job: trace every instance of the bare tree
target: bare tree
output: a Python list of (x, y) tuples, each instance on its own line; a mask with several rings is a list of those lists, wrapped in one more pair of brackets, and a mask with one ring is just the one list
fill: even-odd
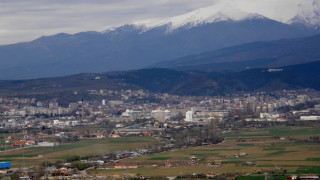
[(217, 143), (220, 142), (221, 138), (221, 134), (218, 126), (218, 120), (214, 119), (211, 119), (210, 123), (208, 127), (208, 137), (209, 141), (213, 143)]

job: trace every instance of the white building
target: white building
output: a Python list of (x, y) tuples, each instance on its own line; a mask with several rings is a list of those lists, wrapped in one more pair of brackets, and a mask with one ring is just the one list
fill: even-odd
[(51, 147), (55, 146), (55, 143), (53, 142), (40, 142), (39, 141), (38, 146), (43, 147)]
[(109, 101), (109, 105), (113, 106), (118, 105), (122, 105), (123, 103), (123, 101), (112, 100), (114, 101)]
[(195, 113), (191, 110), (192, 111), (188, 111), (187, 110), (186, 115), (185, 121), (188, 122), (193, 122), (193, 113)]
[(195, 112), (193, 108), (191, 108), (191, 110), (186, 112), (186, 116), (185, 121), (188, 122), (197, 122), (198, 120), (199, 119), (195, 118)]
[(58, 120), (53, 120), (53, 124), (56, 125), (57, 125), (61, 122)]
[(300, 120), (320, 120), (320, 116), (300, 116)]
[(194, 111), (193, 107), (191, 110), (186, 112), (186, 117), (185, 121), (188, 122), (196, 122), (200, 121), (205, 122), (210, 122), (210, 120), (215, 119), (219, 121), (223, 121), (223, 119), (229, 115), (229, 111), (227, 110), (223, 110), (205, 111)]
[(132, 110), (130, 109), (126, 109), (126, 111), (122, 113), (122, 117), (128, 117), (139, 116), (141, 112), (141, 111)]
[(267, 121), (276, 121), (277, 119), (278, 118), (282, 116), (284, 116), (284, 115), (276, 113), (260, 113), (260, 119), (263, 119)]

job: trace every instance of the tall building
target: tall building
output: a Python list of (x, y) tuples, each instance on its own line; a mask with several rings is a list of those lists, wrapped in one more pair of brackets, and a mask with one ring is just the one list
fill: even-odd
[(196, 118), (193, 117), (194, 113), (194, 109), (192, 107), (191, 110), (186, 112), (186, 116), (185, 121), (188, 122), (196, 122), (197, 121)]
[(104, 98), (102, 101), (102, 105), (106, 105), (106, 100)]

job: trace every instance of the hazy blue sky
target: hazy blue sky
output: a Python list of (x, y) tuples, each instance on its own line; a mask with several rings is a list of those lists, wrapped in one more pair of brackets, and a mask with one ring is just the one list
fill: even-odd
[(51, 35), (62, 32), (69, 33), (73, 33), (90, 30), (97, 31), (102, 31), (110, 27), (134, 22), (140, 20), (155, 20), (185, 13), (198, 8), (208, 6), (213, 4), (215, 0), (0, 0), (0, 44), (7, 44), (25, 41), (29, 41), (44, 35)]

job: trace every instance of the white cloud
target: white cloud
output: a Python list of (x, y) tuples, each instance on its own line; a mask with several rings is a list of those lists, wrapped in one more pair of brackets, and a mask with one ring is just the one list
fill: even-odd
[(134, 22), (144, 20), (150, 20), (166, 18), (188, 12), (198, 8), (207, 6), (212, 4), (214, 0), (162, 0), (158, 1), (154, 0), (66, 0), (15, 0), (11, 1), (7, 0), (0, 0), (0, 44), (7, 44), (32, 40), (44, 35), (51, 35), (63, 32), (68, 33), (73, 33), (92, 30), (95, 31), (102, 31), (110, 27)]

